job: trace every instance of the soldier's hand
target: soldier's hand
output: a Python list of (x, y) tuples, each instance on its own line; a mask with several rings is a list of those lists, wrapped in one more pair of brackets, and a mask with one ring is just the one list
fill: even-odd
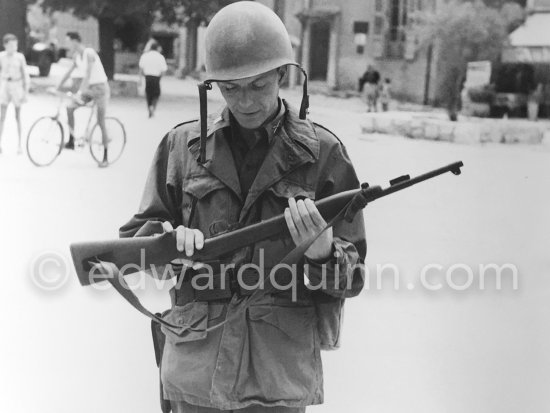
[[(174, 229), (170, 222), (164, 222), (162, 225), (165, 232), (176, 232), (176, 244), (177, 250), (181, 252), (185, 251), (185, 254), (189, 257), (194, 254), (195, 249), (200, 250), (204, 247), (204, 235), (200, 230), (187, 228), (181, 225)], [(201, 265), (201, 263), (195, 263), (189, 260), (183, 259), (181, 260), (177, 260), (173, 263), (180, 263), (198, 269)]]
[[(326, 222), (319, 212), (313, 201), (309, 199), (296, 201), (294, 198), (289, 198), (289, 207), (285, 209), (284, 215), (292, 238), (295, 244), (298, 245), (318, 234), (325, 226)], [(332, 228), (327, 228), (310, 247), (304, 255), (313, 260), (323, 260), (328, 259), (332, 251), (333, 235)]]

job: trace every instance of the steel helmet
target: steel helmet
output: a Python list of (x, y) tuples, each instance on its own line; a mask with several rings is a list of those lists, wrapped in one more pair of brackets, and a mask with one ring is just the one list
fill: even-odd
[(205, 42), (206, 54), (205, 62), (206, 72), (206, 81), (223, 81), (240, 79), (255, 76), (286, 65), (298, 65), (294, 59), (292, 47), (288, 32), (279, 17), (269, 8), (261, 4), (251, 1), (240, 1), (229, 5), (221, 9), (211, 20), (206, 30)]
[(205, 57), (206, 79), (198, 85), (200, 106), (200, 150), (199, 163), (206, 164), (207, 116), (207, 90), (211, 89), (211, 82), (242, 79), (258, 75), (286, 65), (293, 65), (298, 67), (304, 75), (303, 92), (299, 115), (300, 119), (305, 119), (309, 105), (309, 97), (307, 91), (307, 74), (294, 59), (291, 42), (287, 31), (283, 23), (273, 11), (264, 5), (251, 1), (240, 1), (229, 5), (221, 9), (212, 19), (207, 27), (205, 39), (206, 59)]

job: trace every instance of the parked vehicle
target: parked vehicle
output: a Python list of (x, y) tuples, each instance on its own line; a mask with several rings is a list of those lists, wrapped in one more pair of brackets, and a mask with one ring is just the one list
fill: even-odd
[(42, 77), (46, 77), (50, 74), (51, 65), (59, 60), (60, 54), (55, 44), (42, 42), (35, 38), (29, 37), (28, 42), (28, 46), (25, 55), (29, 65), (37, 66), (39, 70), (39, 75)]

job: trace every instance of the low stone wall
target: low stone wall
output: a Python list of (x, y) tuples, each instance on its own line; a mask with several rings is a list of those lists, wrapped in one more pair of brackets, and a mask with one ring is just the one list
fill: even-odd
[(462, 143), (507, 143), (540, 144), (550, 139), (550, 122), (542, 121), (536, 122), (514, 119), (490, 119), (468, 118), (454, 122), (435, 116), (419, 116), (418, 114), (390, 113), (371, 114), (366, 114), (361, 126), (363, 133), (378, 133), (405, 136), (414, 139), (421, 139)]
[(138, 97), (138, 81), (133, 79), (119, 79), (117, 74), (117, 79), (109, 81), (111, 92), (111, 96), (134, 97)]

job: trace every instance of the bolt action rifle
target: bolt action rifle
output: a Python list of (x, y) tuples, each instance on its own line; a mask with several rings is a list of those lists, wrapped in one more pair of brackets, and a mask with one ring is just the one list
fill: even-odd
[[(98, 262), (108, 262), (120, 267), (132, 265), (133, 272), (140, 271), (167, 264), (177, 259), (185, 259), (195, 262), (209, 262), (234, 251), (267, 239), (282, 238), (290, 236), (283, 214), (269, 219), (206, 239), (202, 250), (196, 250), (193, 256), (189, 257), (176, 249), (175, 231), (160, 235), (102, 241), (72, 243), (70, 249), (77, 275), (82, 286), (86, 286), (106, 279), (106, 277), (92, 271)], [(315, 203), (323, 218), (331, 225), (341, 218), (351, 222), (356, 213), (375, 200), (402, 190), (421, 182), (449, 172), (459, 176), (463, 163), (459, 161), (412, 178), (408, 175), (401, 176), (390, 181), (390, 185), (385, 188), (363, 184), (360, 189), (346, 191), (327, 197)], [(126, 270), (123, 275), (130, 274)]]

